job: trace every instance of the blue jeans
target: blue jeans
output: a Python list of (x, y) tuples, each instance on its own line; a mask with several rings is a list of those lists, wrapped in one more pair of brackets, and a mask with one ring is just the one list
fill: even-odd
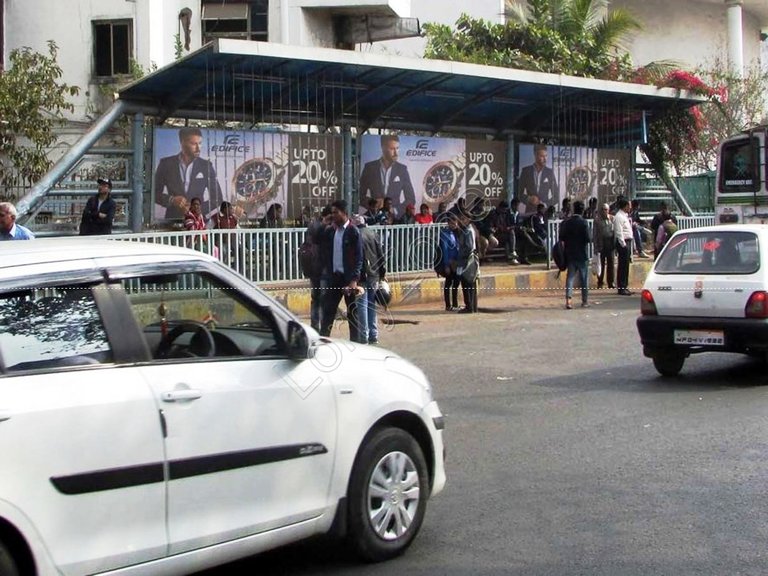
[(358, 336), (358, 342), (365, 344), (372, 342), (378, 341), (377, 311), (376, 307), (375, 290), (376, 282), (365, 282), (363, 285), (365, 289), (365, 293), (357, 298), (357, 314)]
[(319, 332), (321, 324), (322, 310), (322, 301), (324, 290), (326, 290), (328, 285), (328, 280), (324, 278), (310, 278), (311, 294), (310, 320), (311, 326)]
[(572, 297), (575, 278), (578, 276), (580, 278), (582, 303), (587, 303), (588, 299), (588, 280), (589, 262), (586, 260), (582, 262), (574, 262), (569, 259), (568, 264), (566, 282), (566, 298), (569, 299)]

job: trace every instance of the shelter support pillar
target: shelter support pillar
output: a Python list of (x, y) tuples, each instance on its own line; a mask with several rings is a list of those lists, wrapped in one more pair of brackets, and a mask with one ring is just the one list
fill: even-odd
[(727, 8), (727, 15), (728, 31), (727, 35), (728, 49), (728, 54), (730, 70), (738, 77), (743, 77), (744, 66), (743, 57), (742, 8), (743, 0), (726, 0)]
[(358, 211), (353, 202), (353, 169), (352, 136), (350, 127), (343, 127), (343, 139), (343, 198), (347, 203), (350, 214)]
[(58, 182), (99, 139), (125, 112), (128, 107), (127, 101), (117, 100), (93, 125), (30, 190), (17, 204), (18, 218), (22, 224), (26, 221), (44, 201), (47, 193)]
[(507, 139), (506, 156), (506, 172), (505, 176), (506, 200), (511, 204), (512, 199), (516, 194), (516, 189), (515, 166), (514, 162), (515, 156), (515, 139), (514, 135), (509, 135)]
[(133, 149), (132, 168), (132, 184), (133, 192), (131, 200), (131, 228), (133, 232), (141, 232), (143, 229), (143, 204), (144, 182), (144, 113), (138, 112), (134, 115), (132, 127), (132, 145)]

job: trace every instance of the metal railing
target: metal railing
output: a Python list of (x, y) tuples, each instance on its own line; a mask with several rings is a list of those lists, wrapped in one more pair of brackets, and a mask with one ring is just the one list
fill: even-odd
[[(285, 228), (281, 229), (246, 229), (167, 232), (148, 232), (109, 236), (110, 239), (158, 244), (196, 249), (213, 256), (236, 270), (255, 283), (263, 284), (295, 281), (304, 279), (299, 262), (298, 251), (305, 238), (306, 228)], [(371, 230), (378, 236), (384, 249), (387, 273), (416, 273), (432, 269), (435, 249), (439, 236), (440, 224), (412, 225), (370, 226)]]
[[(693, 216), (676, 216), (678, 229), (689, 229), (704, 226), (714, 225), (716, 223), (714, 214), (702, 214)], [(550, 256), (552, 252), (552, 247), (557, 238), (560, 225), (563, 220), (548, 220), (547, 239), (547, 268), (550, 269), (553, 264)], [(590, 238), (592, 237), (592, 220), (587, 220)], [(590, 259), (593, 255), (593, 247), (591, 243), (588, 249)]]
[[(304, 279), (299, 262), (298, 251), (305, 238), (306, 228), (285, 228), (281, 229), (253, 229), (158, 232), (112, 235), (111, 239), (193, 248), (213, 256), (236, 270), (255, 283), (264, 284), (298, 281)], [(378, 236), (384, 249), (388, 274), (418, 273), (432, 270), (441, 224), (376, 226), (369, 227)], [(715, 224), (714, 214), (678, 218), (678, 229), (686, 229)], [(547, 268), (553, 267), (550, 258), (552, 244), (557, 235), (561, 220), (549, 220), (548, 225), (547, 254)], [(591, 238), (592, 221), (587, 219)], [(592, 256), (591, 243), (588, 252)]]

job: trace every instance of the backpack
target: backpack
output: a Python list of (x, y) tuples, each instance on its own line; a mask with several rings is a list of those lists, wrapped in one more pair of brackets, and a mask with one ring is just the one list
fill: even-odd
[(300, 245), (298, 251), (299, 265), (303, 275), (307, 278), (316, 278), (320, 276), (322, 269), (322, 265), (319, 250), (319, 245), (307, 239)]
[(567, 269), (567, 261), (565, 251), (565, 245), (563, 241), (558, 241), (553, 245), (552, 250), (552, 259), (559, 271), (564, 271)]

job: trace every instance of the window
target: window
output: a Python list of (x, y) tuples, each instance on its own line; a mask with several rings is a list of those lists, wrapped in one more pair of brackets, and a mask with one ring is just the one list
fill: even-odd
[(749, 232), (716, 231), (718, 232), (702, 232), (679, 234), (669, 243), (665, 251), (656, 263), (655, 272), (662, 274), (754, 274), (759, 268), (759, 251), (757, 235)]
[(43, 288), (0, 294), (0, 352), (5, 370), (12, 371), (65, 367), (112, 362), (112, 352), (90, 287), (75, 286), (62, 288)]
[(112, 77), (120, 75), (126, 75), (130, 73), (130, 65), (132, 57), (132, 22), (128, 19), (118, 21), (94, 22), (93, 27), (94, 49), (94, 72), (96, 77)]
[(270, 313), (242, 299), (236, 291), (210, 276), (198, 272), (126, 279), (123, 283), (136, 319), (145, 336), (147, 345), (156, 359), (249, 356), (271, 356), (284, 353), (283, 340), (276, 328)]
[(268, 0), (255, 0), (244, 2), (237, 2), (217, 0), (203, 0), (202, 13), (202, 23), (203, 43), (208, 42), (215, 38), (232, 38), (262, 41), (268, 41)]

